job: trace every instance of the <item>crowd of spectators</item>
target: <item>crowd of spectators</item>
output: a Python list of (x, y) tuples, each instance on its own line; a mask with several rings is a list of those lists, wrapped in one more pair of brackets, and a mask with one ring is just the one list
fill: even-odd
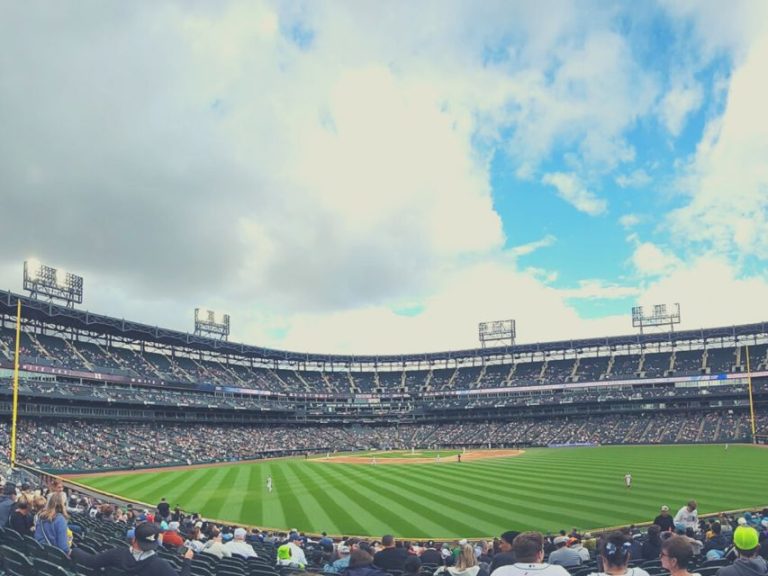
[[(361, 372), (278, 369), (253, 366), (248, 359), (214, 357), (190, 350), (169, 352), (66, 339), (56, 336), (22, 332), (21, 357), (23, 362), (68, 368), (73, 370), (122, 375), (143, 379), (194, 384), (206, 383), (276, 392), (310, 392), (334, 394), (437, 391), (594, 381), (616, 378), (633, 378), (727, 372), (745, 367), (745, 354), (739, 354), (740, 348), (664, 352), (617, 354), (612, 357), (532, 358), (519, 358), (516, 363), (497, 366), (461, 366), (456, 368), (389, 370)], [(14, 337), (11, 330), (0, 330), (0, 360), (10, 361)], [(752, 347), (750, 354), (752, 370), (768, 364), (765, 345)]]
[[(273, 456), (357, 450), (455, 447), (486, 448), (580, 444), (644, 444), (710, 442), (734, 442), (747, 439), (750, 429), (747, 416), (719, 412), (703, 414), (646, 414), (540, 419), (524, 419), (501, 422), (474, 422), (431, 424), (324, 426), (302, 427), (143, 423), (103, 421), (39, 420), (23, 419), (18, 426), (18, 457), (21, 461), (46, 469), (85, 469), (144, 467), (256, 459)], [(9, 443), (8, 422), (0, 425), (0, 445)], [(758, 431), (768, 431), (768, 417), (759, 416)]]

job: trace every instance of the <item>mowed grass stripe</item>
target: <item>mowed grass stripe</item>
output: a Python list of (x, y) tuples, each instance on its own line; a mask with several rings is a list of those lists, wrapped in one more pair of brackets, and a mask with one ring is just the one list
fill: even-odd
[(354, 535), (363, 535), (367, 533), (366, 522), (370, 525), (374, 518), (369, 511), (347, 495), (339, 486), (345, 487), (345, 483), (327, 473), (326, 466), (307, 466), (302, 468), (302, 473), (306, 472), (307, 476), (313, 479), (323, 490), (326, 496), (325, 505), (329, 514), (334, 520), (338, 533), (347, 532)]
[(397, 502), (382, 498), (377, 489), (371, 489), (368, 483), (361, 482), (356, 478), (344, 473), (345, 466), (338, 466), (338, 471), (333, 465), (329, 465), (327, 471), (343, 483), (345, 492), (358, 503), (364, 503), (370, 514), (378, 521), (377, 525), (371, 527), (363, 533), (375, 534), (382, 531), (377, 528), (382, 525), (394, 534), (415, 534), (421, 529), (411, 521), (416, 520), (409, 509)]
[(212, 481), (216, 475), (216, 468), (204, 469), (203, 474), (197, 474), (198, 470), (192, 471), (193, 481), (189, 484), (180, 485), (176, 496), (175, 500), (178, 501), (183, 509), (193, 511), (201, 511), (191, 505), (194, 500), (200, 498), (200, 495), (208, 491)]
[[(490, 486), (478, 491), (477, 482), (478, 475), (470, 470), (463, 476), (454, 476), (455, 469), (433, 470), (428, 473), (419, 473), (415, 476), (408, 470), (401, 470), (398, 479), (411, 479), (422, 486), (438, 488), (448, 502), (471, 502), (474, 520), (483, 524), (493, 523), (496, 527), (509, 522), (511, 513), (518, 518), (541, 516), (542, 512), (557, 514), (565, 521), (578, 521), (580, 516), (572, 512), (583, 507), (574, 502), (568, 511), (563, 511), (559, 503), (552, 505), (552, 498), (538, 496), (541, 492), (540, 488), (535, 488), (524, 494), (515, 485), (509, 484), (502, 490), (491, 490)], [(588, 512), (594, 510), (593, 506), (584, 504), (583, 511)], [(416, 493), (429, 494), (430, 490), (412, 489)]]
[(263, 473), (265, 466), (260, 465), (258, 466), (244, 466), (248, 471), (249, 474), (247, 483), (246, 494), (241, 497), (240, 508), (237, 517), (243, 519), (246, 523), (264, 526), (263, 510), (262, 501), (268, 494), (266, 490), (266, 478)]
[[(446, 507), (445, 502), (438, 506), (431, 502), (434, 492), (411, 489), (400, 491), (392, 490), (393, 486), (405, 488), (404, 484), (397, 479), (399, 466), (384, 466), (380, 467), (369, 465), (364, 473), (361, 469), (365, 467), (356, 466), (348, 467), (350, 476), (357, 476), (359, 482), (378, 492), (380, 498), (388, 498), (390, 502), (406, 505), (412, 515), (418, 515), (423, 525), (429, 524), (433, 525), (444, 534), (463, 533), (468, 535), (474, 533), (473, 516), (464, 511), (454, 509), (451, 517), (442, 512)], [(423, 528), (418, 531), (406, 534), (410, 536), (420, 536), (429, 534)], [(429, 496), (429, 501), (412, 497), (414, 493)], [(375, 483), (377, 479), (383, 481)]]
[(231, 468), (234, 473), (225, 477), (222, 493), (223, 495), (219, 509), (213, 517), (220, 518), (232, 514), (233, 510), (238, 510), (238, 515), (244, 499), (248, 498), (248, 494), (247, 490), (250, 473), (250, 467), (246, 465), (242, 465)]
[(292, 471), (307, 489), (309, 496), (312, 500), (317, 513), (311, 515), (314, 526), (327, 526), (320, 530), (339, 532), (343, 530), (343, 523), (345, 519), (350, 520), (351, 516), (343, 514), (343, 508), (331, 499), (328, 494), (329, 490), (328, 482), (324, 480), (314, 473), (312, 467), (308, 466), (298, 466), (290, 468)]
[[(675, 510), (692, 497), (699, 501), (701, 513), (765, 505), (761, 483), (768, 473), (768, 450), (746, 446), (732, 446), (726, 453), (722, 446), (640, 447), (605, 447), (582, 449), (533, 449), (515, 458), (456, 463), (405, 465), (344, 465), (297, 461), (275, 461), (244, 465), (231, 484), (220, 489), (238, 493), (241, 503), (231, 494), (218, 501), (219, 516), (234, 521), (281, 528), (295, 527), (312, 531), (325, 530), (377, 536), (389, 532), (402, 536), (489, 536), (507, 529), (557, 530), (574, 526), (585, 529), (652, 520), (661, 504), (669, 505)], [(222, 481), (213, 467), (202, 472), (198, 470), (80, 479), (85, 484), (152, 503), (165, 496), (192, 510), (214, 515), (195, 504), (210, 497)], [(307, 507), (306, 522), (293, 514), (287, 521), (278, 494)], [(275, 494), (267, 495), (263, 484), (269, 470), (275, 476)], [(623, 475), (631, 471), (634, 481), (631, 491), (623, 487)], [(177, 488), (191, 497), (175, 496)]]
[(272, 465), (271, 468), (273, 479), (278, 488), (273, 493), (277, 493), (278, 499), (283, 511), (283, 515), (286, 521), (291, 527), (308, 526), (312, 525), (311, 520), (304, 510), (303, 503), (298, 496), (297, 486), (289, 484), (285, 471), (287, 462), (283, 462), (278, 465)]
[(305, 475), (300, 473), (299, 470), (309, 468), (302, 462), (286, 466), (283, 469), (291, 485), (301, 487), (293, 489), (294, 495), (304, 513), (313, 527), (326, 527), (319, 530), (336, 531), (336, 521), (327, 511), (322, 502), (324, 499), (322, 494), (317, 493), (322, 489), (317, 483), (310, 479)]

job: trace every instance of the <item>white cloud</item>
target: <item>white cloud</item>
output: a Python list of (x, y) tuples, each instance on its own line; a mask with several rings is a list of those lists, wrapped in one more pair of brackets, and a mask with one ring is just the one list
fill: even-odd
[(556, 236), (548, 234), (541, 239), (528, 243), (510, 248), (507, 252), (509, 255), (516, 257), (528, 255), (542, 248), (550, 247), (556, 243)]
[(651, 178), (644, 169), (637, 169), (628, 174), (619, 174), (615, 179), (616, 183), (622, 188), (638, 188), (646, 186), (651, 182)]
[(768, 283), (764, 275), (741, 277), (737, 267), (718, 256), (704, 255), (687, 265), (677, 268), (673, 273), (650, 284), (644, 291), (639, 301), (643, 303), (669, 304), (677, 302), (681, 303), (682, 329), (694, 329), (703, 327), (726, 326), (742, 323), (751, 323), (764, 320), (763, 308), (758, 304), (768, 300)]
[(597, 278), (579, 281), (578, 288), (568, 289), (564, 289), (559, 291), (565, 298), (598, 300), (609, 299), (619, 299), (640, 295), (640, 288), (633, 286), (624, 286), (613, 283), (608, 283)]
[(626, 214), (619, 217), (619, 222), (624, 228), (628, 229), (633, 227), (640, 223), (641, 220), (639, 216), (635, 214)]
[(558, 193), (561, 198), (572, 205), (578, 210), (592, 216), (596, 216), (604, 213), (607, 209), (607, 201), (597, 197), (593, 192), (589, 191), (580, 179), (576, 175), (559, 172), (545, 174), (542, 179), (543, 183), (555, 187)]
[(677, 269), (681, 264), (680, 260), (673, 254), (662, 249), (654, 243), (648, 242), (643, 242), (638, 244), (635, 248), (631, 258), (633, 265), (639, 274), (645, 276), (657, 276), (670, 273)]
[(672, 212), (667, 222), (668, 227), (681, 243), (698, 245), (721, 254), (731, 254), (737, 257), (753, 255), (763, 259), (768, 258), (768, 168), (764, 159), (768, 156), (768, 115), (764, 114), (765, 103), (768, 99), (768, 84), (765, 80), (765, 63), (768, 58), (768, 36), (764, 36), (751, 46), (742, 63), (732, 74), (726, 107), (722, 116), (710, 122), (692, 163), (678, 184), (688, 196), (686, 205)]
[(702, 87), (697, 83), (692, 81), (686, 83), (680, 82), (676, 82), (664, 96), (660, 103), (660, 115), (663, 123), (672, 136), (677, 137), (681, 132), (689, 116), (694, 112), (700, 108), (703, 100)]

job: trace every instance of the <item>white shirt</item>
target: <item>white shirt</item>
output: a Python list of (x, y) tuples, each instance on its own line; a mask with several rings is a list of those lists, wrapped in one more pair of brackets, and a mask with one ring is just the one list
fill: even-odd
[(570, 576), (568, 571), (561, 566), (544, 563), (516, 563), (512, 565), (502, 566), (493, 571), (492, 576)]
[(626, 474), (624, 478), (627, 485), (630, 485), (631, 483), (632, 478), (630, 474)]
[[(640, 568), (634, 567), (636, 568), (628, 568), (624, 574), (624, 576), (649, 576), (648, 572)], [(591, 576), (609, 576), (606, 572), (595, 572), (588, 575)]]
[(229, 551), (230, 554), (237, 554), (243, 556), (247, 558), (252, 557), (256, 557), (257, 555), (252, 546), (241, 540), (232, 540), (223, 545), (225, 550)]
[(697, 531), (698, 527), (698, 510), (689, 511), (687, 506), (683, 506), (677, 513), (674, 518), (675, 525), (682, 524), (686, 528), (690, 527)]

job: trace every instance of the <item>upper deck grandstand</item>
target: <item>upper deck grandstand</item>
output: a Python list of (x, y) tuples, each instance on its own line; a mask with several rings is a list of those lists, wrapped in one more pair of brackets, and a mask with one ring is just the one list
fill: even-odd
[[(394, 356), (349, 356), (288, 352), (213, 339), (66, 308), (5, 292), (0, 294), (0, 330), (1, 410), (8, 415), (16, 303), (21, 297), (23, 325), (20, 343), (20, 415), (27, 417), (111, 421), (103, 424), (54, 424), (60, 438), (89, 437), (89, 429), (106, 439), (132, 433), (114, 421), (150, 421), (176, 427), (193, 422), (213, 427), (207, 435), (216, 438), (216, 426), (322, 426), (320, 432), (286, 445), (275, 432), (238, 450), (186, 451), (172, 445), (167, 450), (149, 451), (141, 461), (181, 462), (260, 457), (280, 446), (289, 451), (409, 447), (413, 445), (520, 446), (583, 442), (628, 443), (720, 442), (752, 439), (748, 416), (750, 379), (758, 416), (758, 435), (768, 423), (759, 414), (768, 400), (768, 324), (762, 323), (703, 330), (548, 342), (491, 348)], [(63, 457), (54, 440), (48, 450), (27, 452), (28, 460), (55, 468), (99, 466), (111, 462), (108, 451), (75, 450), (77, 459)], [(46, 423), (22, 425), (21, 435), (45, 433)], [(376, 427), (400, 427), (395, 437)]]

